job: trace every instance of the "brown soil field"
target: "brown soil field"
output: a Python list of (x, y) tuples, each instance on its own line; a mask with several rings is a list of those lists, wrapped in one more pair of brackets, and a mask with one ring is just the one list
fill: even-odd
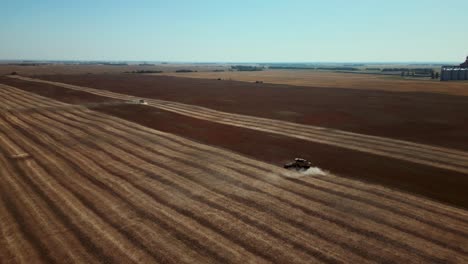
[(2, 262), (79, 263), (286, 263), (463, 263), (468, 261), (468, 224), (466, 211), (397, 191), (331, 175), (300, 175), (231, 152), (201, 144), (81, 107), (69, 105), (7, 86), (0, 86), (0, 216), (0, 258)]
[[(299, 155), (314, 162), (316, 166), (330, 170), (334, 173), (339, 175), (386, 185), (463, 207), (468, 207), (468, 199), (466, 174), (410, 162), (388, 157), (377, 156), (370, 153), (363, 153), (335, 146), (325, 145), (277, 134), (267, 133), (239, 127), (202, 120), (155, 108), (139, 105), (128, 105), (112, 106), (105, 105), (92, 108), (145, 126), (186, 137), (207, 144), (221, 147), (273, 164), (280, 166), (292, 158)], [(106, 102), (114, 99), (48, 84), (18, 80), (11, 81), (19, 88), (68, 103), (81, 104), (87, 104), (97, 102)], [(377, 144), (370, 147), (377, 148)]]
[[(221, 111), (268, 118), (336, 129), (365, 134), (379, 136), (453, 148), (468, 150), (468, 97), (425, 93), (406, 93), (349, 89), (314, 88), (266, 84), (170, 77), (118, 75), (53, 75), (40, 77), (46, 80), (68, 83), (120, 93), (198, 105)], [(14, 81), (4, 81), (13, 85)]]

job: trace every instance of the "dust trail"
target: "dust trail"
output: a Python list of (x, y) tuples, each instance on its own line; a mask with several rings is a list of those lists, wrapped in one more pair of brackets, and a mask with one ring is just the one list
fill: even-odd
[(301, 178), (307, 176), (323, 176), (330, 175), (330, 172), (322, 169), (318, 167), (310, 167), (309, 169), (302, 171), (300, 171), (286, 170), (286, 173), (283, 173), (282, 175), (287, 177), (296, 178)]
[(330, 173), (326, 171), (325, 171), (318, 167), (310, 167), (310, 168), (300, 173), (303, 175), (306, 176), (322, 176), (327, 175)]

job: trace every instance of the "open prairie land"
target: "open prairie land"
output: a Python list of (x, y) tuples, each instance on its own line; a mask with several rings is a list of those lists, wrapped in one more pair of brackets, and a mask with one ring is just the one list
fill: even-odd
[(209, 263), (248, 262), (309, 263), (313, 262), (342, 263), (394, 262), (399, 263), (462, 263), (467, 261), (468, 225), (466, 211), (397, 191), (331, 175), (301, 175), (221, 149), (201, 144), (88, 109), (84, 106), (65, 104), (2, 84), (0, 88), (1, 97), (0, 140), (1, 185), (0, 258), (6, 262), (114, 262), (127, 263), (138, 262)]

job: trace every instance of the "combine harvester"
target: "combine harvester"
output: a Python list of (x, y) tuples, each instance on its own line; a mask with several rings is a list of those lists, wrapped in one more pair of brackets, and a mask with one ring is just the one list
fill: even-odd
[(306, 171), (312, 166), (311, 162), (308, 161), (302, 158), (295, 158), (293, 162), (290, 162), (284, 165), (283, 167), (290, 170), (302, 171)]

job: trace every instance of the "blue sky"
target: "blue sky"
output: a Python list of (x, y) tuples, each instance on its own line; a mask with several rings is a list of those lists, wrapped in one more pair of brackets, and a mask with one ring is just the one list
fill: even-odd
[(49, 0), (0, 0), (0, 59), (99, 60), (195, 61), (200, 62), (212, 61), (227, 62), (371, 62), (432, 61), (436, 62), (461, 61), (468, 55), (467, 0), (423, 0), (395, 0), (391, 1), (365, 0), (319, 0), (292, 0), (286, 1), (264, 0), (239, 0), (235, 1), (213, 0), (186, 1), (180, 0), (165, 1), (149, 0), (120, 1), (100, 0), (61, 1)]

